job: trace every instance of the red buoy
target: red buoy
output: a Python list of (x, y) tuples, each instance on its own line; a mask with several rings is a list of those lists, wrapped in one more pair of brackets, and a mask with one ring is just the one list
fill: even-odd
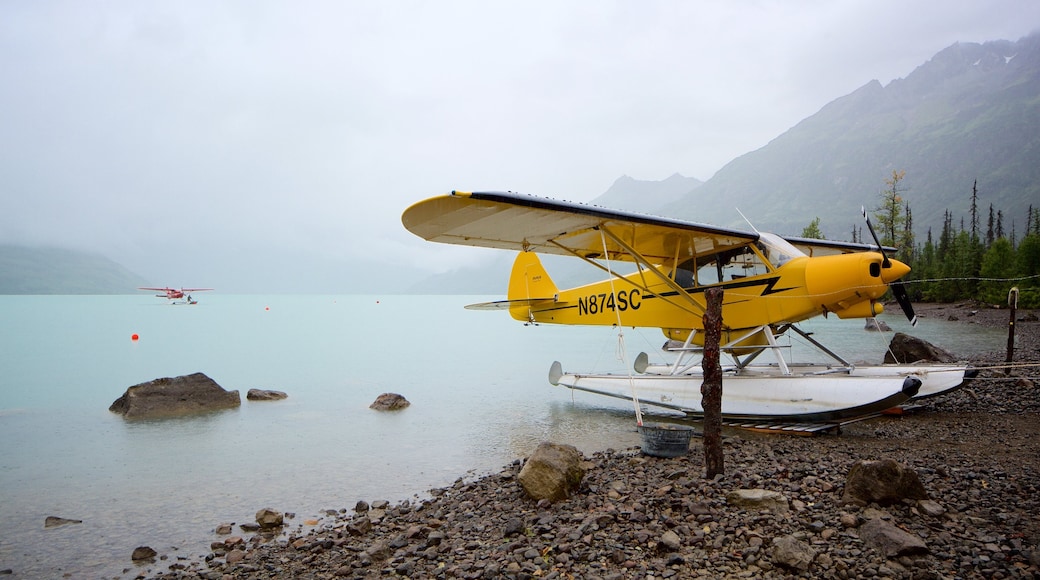
[(139, 336), (137, 333), (133, 333), (131, 337), (132, 342), (133, 341), (137, 341), (139, 340)]

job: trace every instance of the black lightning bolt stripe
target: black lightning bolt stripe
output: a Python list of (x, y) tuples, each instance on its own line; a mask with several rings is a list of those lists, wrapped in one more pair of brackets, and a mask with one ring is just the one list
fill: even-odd
[[(764, 286), (760, 296), (766, 296), (791, 290), (796, 288), (791, 287), (783, 288), (774, 288), (780, 281), (781, 276), (774, 276), (769, 278), (758, 278), (704, 286), (695, 287), (686, 289), (687, 294), (703, 293), (707, 288), (720, 287), (724, 289), (737, 288), (749, 288), (757, 286)], [(658, 294), (657, 296), (678, 296), (678, 292), (673, 291)], [(643, 299), (655, 297), (655, 296), (646, 295)]]

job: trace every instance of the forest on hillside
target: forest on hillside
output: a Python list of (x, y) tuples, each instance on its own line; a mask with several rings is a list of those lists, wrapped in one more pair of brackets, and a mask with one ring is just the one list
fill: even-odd
[[(886, 179), (880, 202), (873, 212), (881, 245), (898, 247), (896, 258), (911, 266), (911, 272), (904, 281), (912, 301), (947, 302), (971, 300), (998, 306), (1007, 306), (1012, 299), (1019, 308), (1040, 308), (1040, 209), (1030, 204), (1021, 231), (1015, 231), (1020, 225), (991, 203), (987, 208), (979, 208), (977, 180), (965, 193), (970, 196), (970, 213), (965, 216), (955, 216), (947, 209), (941, 232), (936, 237), (929, 228), (922, 243), (914, 234), (912, 206), (901, 186), (906, 171), (896, 170)], [(803, 237), (820, 238), (817, 219), (803, 230)], [(853, 227), (853, 242), (869, 243), (873, 241), (863, 237), (862, 229)]]

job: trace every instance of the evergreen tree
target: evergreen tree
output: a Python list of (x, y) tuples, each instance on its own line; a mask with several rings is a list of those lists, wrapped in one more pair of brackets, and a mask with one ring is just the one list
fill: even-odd
[(954, 233), (952, 223), (952, 215), (947, 209), (944, 214), (944, 220), (942, 232), (941, 232), (938, 246), (937, 259), (941, 261), (945, 260), (947, 253), (951, 250)]
[(824, 239), (824, 236), (819, 226), (820, 222), (820, 218), (816, 216), (809, 225), (804, 228), (800, 237), (811, 239)]
[(936, 286), (935, 278), (937, 278), (936, 271), (936, 250), (932, 235), (932, 231), (929, 227), (927, 234), (925, 243), (922, 249), (917, 252), (917, 259), (912, 267), (917, 273), (916, 278), (921, 281), (917, 283), (918, 294), (926, 300), (935, 300)]
[(986, 246), (990, 247), (998, 236), (995, 236), (995, 227), (994, 210), (992, 202), (989, 207), (989, 214), (987, 227), (986, 240)]
[(1019, 277), (1024, 277), (1028, 279), (1022, 281), (1021, 286), (1040, 287), (1040, 279), (1036, 278), (1040, 275), (1040, 233), (1035, 233), (1031, 232), (1023, 238), (1016, 252), (1016, 261), (1014, 271)]
[(978, 191), (977, 186), (977, 178), (973, 183), (973, 184), (970, 208), (971, 226), (971, 238), (973, 242), (979, 240), (978, 232), (979, 224), (977, 204)]
[(903, 208), (903, 200), (901, 194), (903, 190), (901, 183), (905, 176), (905, 170), (893, 170), (891, 177), (884, 179), (888, 188), (881, 192), (882, 199), (880, 204), (876, 209), (875, 216), (879, 231), (881, 245), (900, 245), (901, 239), (896, 236), (904, 231), (905, 219)]
[[(912, 228), (912, 213), (908, 202), (905, 203), (904, 226), (899, 242), (898, 259), (909, 265), (914, 262), (915, 246), (915, 239)], [(913, 271), (910, 275), (913, 276)]]
[(1015, 253), (1015, 271), (1017, 276), (1025, 278), (1016, 283), (1020, 290), (1019, 299), (1019, 306), (1023, 308), (1040, 308), (1040, 233), (1031, 232), (1024, 236)]
[(1006, 238), (1001, 237), (996, 239), (984, 256), (980, 270), (982, 279), (979, 285), (979, 299), (991, 304), (1000, 304), (1004, 302), (1009, 290), (1013, 284), (1008, 278), (1008, 274), (1015, 271), (1015, 254), (1010, 243)]

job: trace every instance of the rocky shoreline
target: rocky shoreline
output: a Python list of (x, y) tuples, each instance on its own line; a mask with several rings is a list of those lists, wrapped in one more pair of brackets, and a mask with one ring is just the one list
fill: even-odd
[[(217, 526), (211, 553), (204, 559), (160, 560), (137, 576), (163, 579), (370, 578), (550, 578), (653, 579), (706, 577), (939, 578), (1040, 578), (1040, 366), (1040, 327), (1034, 312), (1020, 311), (1016, 329), (1016, 363), (1032, 363), (1004, 371), (1004, 352), (976, 353), (970, 360), (981, 369), (979, 377), (960, 390), (929, 401), (902, 416), (885, 416), (844, 426), (840, 433), (810, 437), (767, 435), (735, 430), (724, 433), (725, 475), (705, 480), (704, 452), (697, 438), (685, 456), (668, 459), (644, 456), (639, 449), (609, 450), (586, 457), (586, 474), (576, 495), (555, 503), (527, 499), (517, 479), (523, 463), (517, 461), (497, 473), (432, 491), (432, 499), (395, 504), (379, 501), (329, 511), (312, 520), (248, 532)], [(917, 472), (929, 497), (928, 502), (905, 500), (889, 506), (845, 504), (842, 491), (850, 468), (856, 461), (891, 459)], [(915, 305), (922, 317), (954, 318), (966, 323), (1008, 327), (1010, 312), (970, 304), (934, 305)], [(728, 499), (731, 492), (750, 489), (778, 492), (789, 508), (760, 509), (737, 506)], [(902, 547), (876, 541), (872, 528), (876, 523), (918, 540)]]

